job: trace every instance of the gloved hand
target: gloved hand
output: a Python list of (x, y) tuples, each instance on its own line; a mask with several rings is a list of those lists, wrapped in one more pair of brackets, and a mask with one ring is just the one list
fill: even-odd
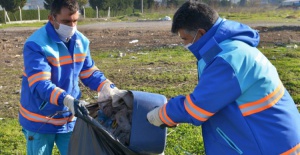
[(158, 127), (164, 124), (161, 120), (159, 116), (159, 111), (161, 107), (157, 107), (155, 108), (149, 112), (147, 114), (147, 119), (149, 122), (151, 124), (155, 126), (159, 126)]
[(112, 106), (115, 107), (119, 106), (121, 103), (119, 102), (122, 97), (126, 95), (129, 92), (126, 90), (121, 90), (116, 87), (111, 81), (107, 79), (101, 89), (98, 93), (98, 102), (100, 103), (109, 102), (107, 103), (112, 103)]
[(78, 100), (73, 98), (72, 96), (68, 95), (64, 98), (63, 104), (64, 102), (64, 105), (68, 107), (71, 113), (77, 117), (82, 117), (84, 115), (88, 115), (89, 113), (86, 107), (84, 106), (86, 105), (90, 104), (89, 103), (82, 100)]
[(165, 127), (169, 127), (171, 128), (179, 126), (177, 125), (179, 124), (174, 124), (174, 126), (168, 126), (168, 125), (163, 123), (159, 116), (159, 112), (162, 107), (162, 106), (158, 107), (157, 107), (152, 110), (151, 111), (147, 113), (147, 119), (149, 122), (151, 124), (155, 126), (161, 127), (161, 128)]

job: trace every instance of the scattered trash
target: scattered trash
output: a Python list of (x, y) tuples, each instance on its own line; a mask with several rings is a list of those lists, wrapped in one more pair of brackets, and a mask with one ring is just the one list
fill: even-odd
[(298, 47), (295, 43), (294, 48), (295, 49), (299, 48)]
[(297, 49), (298, 47), (298, 45), (294, 44), (296, 45), (287, 45), (286, 48), (290, 48)]
[(274, 55), (269, 59), (273, 60), (276, 60), (276, 57)]
[(137, 41), (139, 40), (133, 40), (129, 42), (130, 44), (135, 43), (139, 42)]
[[(132, 102), (128, 103), (124, 100), (121, 100), (121, 103), (118, 105), (113, 107), (112, 103), (104, 102), (102, 103), (98, 103), (99, 109), (97, 113), (97, 118), (98, 122), (104, 126), (108, 132), (112, 133), (121, 143), (128, 146), (129, 145), (130, 133), (131, 129), (132, 111)], [(127, 98), (132, 94), (126, 93), (127, 94), (123, 96), (125, 98), (127, 95)]]
[(171, 21), (171, 17), (167, 16), (166, 16), (160, 20), (164, 21)]
[(127, 53), (119, 53), (119, 57), (124, 57), (126, 54)]
[(147, 55), (148, 53), (143, 52), (139, 52), (136, 54), (143, 55)]

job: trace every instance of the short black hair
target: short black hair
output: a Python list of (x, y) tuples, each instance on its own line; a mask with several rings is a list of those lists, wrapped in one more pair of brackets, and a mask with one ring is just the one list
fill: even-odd
[(171, 29), (172, 33), (178, 33), (179, 29), (183, 29), (189, 32), (194, 32), (201, 28), (207, 31), (212, 27), (218, 18), (219, 16), (217, 12), (212, 8), (206, 4), (201, 2), (195, 1), (187, 1), (177, 10), (173, 17), (173, 21)]
[(79, 10), (79, 6), (77, 1), (75, 0), (55, 0), (52, 2), (51, 9), (51, 15), (56, 16), (54, 15), (60, 14), (62, 8), (67, 8), (72, 12), (70, 13), (75, 13)]

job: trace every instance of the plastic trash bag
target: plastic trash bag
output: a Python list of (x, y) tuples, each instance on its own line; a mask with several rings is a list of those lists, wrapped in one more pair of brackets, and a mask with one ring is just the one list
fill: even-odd
[(130, 136), (129, 145), (125, 145), (119, 141), (116, 137), (106, 130), (106, 128), (98, 122), (95, 118), (90, 116), (98, 112), (98, 108), (99, 108), (97, 104), (90, 105), (87, 107), (90, 112), (90, 115), (83, 116), (82, 118), (77, 118), (76, 124), (72, 135), (70, 140), (68, 152), (69, 155), (118, 155), (153, 154), (160, 154), (164, 152), (166, 141), (166, 137), (167, 129), (153, 126), (147, 120), (146, 116), (148, 112), (156, 107), (166, 103), (167, 101), (165, 96), (158, 94), (144, 92), (138, 91), (130, 91), (132, 94), (132, 99), (133, 105)]

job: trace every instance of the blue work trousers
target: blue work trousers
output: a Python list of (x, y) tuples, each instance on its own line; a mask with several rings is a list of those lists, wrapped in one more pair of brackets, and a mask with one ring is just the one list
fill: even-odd
[(54, 143), (56, 144), (58, 149), (60, 153), (60, 155), (67, 155), (68, 147), (72, 132), (67, 133), (47, 134), (43, 134), (29, 131), (25, 129), (21, 129), (24, 134), (26, 139), (27, 155), (52, 155), (52, 151), (53, 149)]

